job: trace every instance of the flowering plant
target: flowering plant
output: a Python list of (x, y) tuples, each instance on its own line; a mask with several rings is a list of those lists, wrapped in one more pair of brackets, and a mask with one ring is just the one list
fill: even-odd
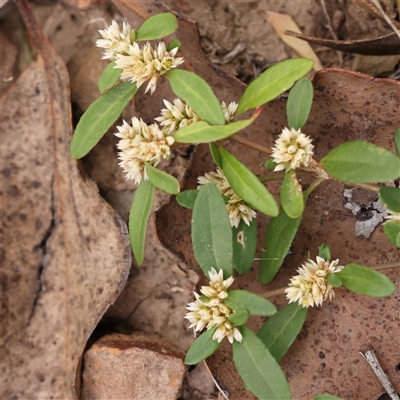
[[(177, 21), (171, 13), (152, 16), (136, 31), (125, 22), (121, 30), (115, 20), (108, 29), (100, 31), (101, 37), (96, 45), (104, 49), (103, 59), (112, 60), (100, 78), (99, 87), (102, 94), (88, 109), (77, 126), (71, 145), (71, 153), (74, 158), (81, 158), (89, 152), (117, 119), (124, 108), (143, 84), (148, 81), (145, 92), (154, 93), (159, 79), (165, 76), (177, 98), (163, 101), (166, 107), (150, 126), (137, 117), (117, 127), (119, 159), (127, 178), (138, 184), (129, 219), (131, 244), (138, 265), (143, 262), (145, 231), (156, 187), (176, 196), (180, 205), (193, 210), (192, 225), (192, 240), (195, 259), (211, 283), (194, 293), (195, 301), (189, 304), (186, 317), (196, 332), (206, 331), (199, 335), (187, 353), (186, 364), (196, 364), (216, 351), (225, 336), (232, 345), (234, 361), (246, 387), (259, 397), (274, 399), (291, 397), (289, 385), (278, 363), (298, 334), (306, 318), (308, 307), (319, 306), (334, 297), (334, 289), (342, 285), (353, 292), (374, 296), (390, 296), (396, 287), (387, 277), (371, 268), (352, 263), (342, 267), (337, 259), (332, 261), (328, 245), (321, 245), (316, 261), (308, 259), (284, 289), (289, 305), (278, 311), (267, 299), (244, 290), (230, 290), (235, 269), (240, 275), (246, 273), (251, 267), (256, 251), (257, 211), (271, 217), (265, 237), (265, 247), (260, 256), (259, 279), (262, 285), (272, 281), (283, 263), (300, 224), (307, 200), (314, 189), (324, 180), (334, 179), (377, 192), (390, 213), (383, 229), (392, 244), (400, 248), (400, 189), (392, 186), (378, 186), (376, 182), (383, 183), (400, 178), (400, 128), (394, 136), (397, 154), (363, 141), (347, 142), (333, 149), (320, 162), (314, 158), (312, 139), (302, 132), (312, 105), (313, 89), (310, 81), (304, 77), (313, 66), (313, 61), (302, 58), (284, 61), (266, 70), (247, 87), (238, 103), (220, 101), (206, 82), (196, 74), (177, 68), (184, 63), (183, 57), (176, 57), (181, 44), (175, 40), (168, 44), (163, 41), (153, 48), (149, 42), (141, 46), (140, 42), (162, 38), (176, 31)], [(178, 180), (157, 168), (160, 161), (169, 157), (175, 146), (208, 142), (217, 169), (198, 178), (198, 188), (180, 193)], [(236, 134), (251, 125), (258, 116), (263, 105), (290, 89), (287, 106), (287, 124), (271, 150)], [(223, 147), (226, 140), (234, 140), (268, 155), (264, 166), (277, 172), (264, 179), (258, 177)], [(245, 326), (249, 315), (271, 316), (257, 334)], [(273, 179), (281, 179), (280, 208), (264, 183)], [(315, 179), (304, 191), (296, 176), (300, 169)], [(290, 323), (291, 329), (284, 335), (278, 335), (279, 328)], [(240, 116), (248, 110), (255, 110), (250, 118), (244, 119)]]

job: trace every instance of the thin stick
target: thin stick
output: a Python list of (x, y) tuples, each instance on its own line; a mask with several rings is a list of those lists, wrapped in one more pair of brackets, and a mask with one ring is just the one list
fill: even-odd
[(224, 398), (224, 399), (229, 400), (229, 398), (225, 393), (225, 391), (221, 388), (216, 380), (213, 375), (206, 361), (204, 360), (203, 359), (203, 363), (209, 374), (215, 385)]
[(374, 266), (369, 267), (370, 269), (377, 270), (381, 270), (391, 268), (399, 268), (400, 266), (400, 262), (393, 262), (391, 263), (381, 264)]
[(384, 19), (387, 23), (393, 30), (397, 35), (400, 39), (400, 32), (394, 24), (390, 17), (389, 17), (383, 9), (379, 1), (377, 0), (369, 0), (372, 2), (382, 15)]
[(262, 145), (246, 138), (235, 135), (231, 136), (229, 139), (253, 149), (270, 155), (272, 154), (272, 152), (271, 148)]
[(285, 289), (288, 287), (284, 287), (274, 290), (270, 291), (264, 294), (263, 297), (267, 298), (271, 298), (279, 296), (283, 294), (285, 294)]
[[(327, 27), (331, 34), (334, 40), (338, 40), (338, 38), (335, 32), (332, 27), (331, 23), (331, 19), (327, 11), (326, 7), (325, 0), (320, 0), (321, 6), (328, 23)], [(339, 66), (341, 67), (343, 64), (343, 59), (342, 52), (340, 51), (336, 51), (339, 61)]]
[(400, 399), (392, 385), (389, 380), (388, 376), (384, 372), (380, 365), (378, 360), (375, 354), (371, 349), (365, 353), (359, 352), (360, 355), (367, 361), (385, 389), (387, 393), (392, 400), (400, 400)]

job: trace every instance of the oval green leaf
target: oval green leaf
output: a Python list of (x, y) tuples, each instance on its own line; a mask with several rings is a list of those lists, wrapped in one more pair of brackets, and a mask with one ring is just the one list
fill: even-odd
[(170, 51), (177, 47), (178, 47), (179, 50), (181, 47), (181, 42), (177, 39), (173, 39), (175, 40), (172, 40), (169, 44), (167, 48), (167, 51)]
[(331, 257), (331, 254), (329, 246), (327, 244), (323, 243), (318, 249), (318, 256), (322, 258), (326, 261), (330, 261)]
[(314, 397), (314, 400), (344, 400), (341, 398), (330, 394), (324, 393), (326, 394), (321, 394)]
[(308, 309), (301, 306), (296, 303), (291, 303), (280, 310), (265, 323), (258, 332), (257, 335), (262, 341), (276, 361), (279, 362), (286, 353), (299, 333), (307, 317)]
[(400, 248), (400, 224), (394, 221), (389, 221), (384, 224), (384, 230), (385, 234), (388, 238), (392, 244), (393, 244), (397, 247)]
[(113, 87), (118, 80), (122, 71), (121, 69), (115, 68), (115, 61), (112, 61), (104, 70), (99, 79), (98, 84), (99, 89), (102, 94), (104, 91)]
[(295, 82), (307, 74), (312, 68), (314, 63), (312, 60), (303, 58), (297, 58), (283, 61), (266, 70), (248, 86), (239, 102), (237, 110), (237, 114), (239, 114), (262, 105), (275, 98), (293, 86)]
[(214, 162), (221, 170), (222, 168), (222, 161), (219, 153), (218, 148), (214, 143), (209, 143), (209, 148)]
[(193, 210), (192, 223), (192, 234), (193, 250), (196, 260), (206, 276), (213, 266), (218, 271), (223, 270), (225, 279), (233, 275), (232, 258), (232, 236), (230, 224), (225, 204), (220, 193), (214, 184), (209, 183), (205, 185), (200, 189), (195, 202)]
[(292, 88), (289, 93), (287, 104), (287, 114), (288, 126), (289, 128), (300, 129), (304, 126), (308, 118), (311, 109), (313, 98), (313, 87), (311, 83), (307, 78), (303, 78), (298, 81)]
[(198, 190), (187, 190), (177, 195), (176, 199), (179, 205), (181, 205), (181, 206), (189, 209), (193, 209), (194, 207), (195, 201), (199, 192)]
[(233, 325), (238, 326), (244, 325), (247, 321), (249, 316), (249, 312), (246, 310), (241, 309), (243, 310), (238, 310), (233, 313), (229, 315), (228, 319)]
[(228, 296), (224, 301), (228, 306), (234, 310), (239, 310), (244, 309), (248, 311), (250, 315), (265, 316), (269, 316), (275, 314), (277, 310), (273, 303), (267, 300), (262, 297), (252, 293), (245, 290), (232, 290), (234, 291), (229, 291)]
[(255, 120), (252, 118), (245, 120), (231, 123), (227, 125), (213, 126), (204, 121), (201, 121), (190, 125), (180, 129), (174, 134), (174, 141), (180, 143), (191, 143), (195, 144), (200, 143), (209, 143), (224, 139), (236, 133), (250, 125)]
[(171, 85), (173, 92), (187, 103), (201, 119), (212, 125), (225, 125), (225, 120), (220, 103), (211, 88), (206, 81), (194, 73), (178, 69), (174, 69), (167, 72), (167, 77)]
[(228, 181), (237, 195), (243, 199), (249, 206), (262, 212), (267, 215), (274, 216), (278, 215), (279, 210), (276, 202), (273, 196), (252, 172), (243, 164), (239, 161), (231, 154), (222, 147), (219, 147), (224, 172)]
[(383, 182), (396, 179), (400, 176), (400, 158), (387, 150), (370, 143), (362, 141), (346, 142), (330, 151), (321, 161), (321, 164), (330, 175), (344, 182), (355, 183), (369, 183), (378, 181)]
[(213, 354), (218, 348), (220, 344), (217, 340), (213, 340), (212, 338), (217, 328), (217, 326), (201, 334), (194, 342), (187, 352), (185, 360), (185, 364), (190, 365), (198, 364), (200, 362)]
[(131, 244), (136, 261), (138, 265), (142, 264), (144, 257), (145, 235), (146, 234), (147, 222), (151, 211), (154, 193), (154, 185), (149, 181), (142, 181), (136, 190), (129, 217), (129, 231)]
[(238, 327), (243, 337), (242, 343), (235, 340), (232, 345), (233, 349), (233, 360), (246, 388), (254, 393), (260, 399), (272, 399), (276, 400), (281, 399), (287, 400), (291, 399), (291, 392), (287, 381), (285, 375), (276, 361), (262, 342), (250, 329), (245, 326)]
[(282, 183), (280, 194), (281, 203), (287, 215), (291, 218), (296, 218), (300, 216), (303, 212), (304, 208), (304, 200), (301, 186), (298, 181), (294, 170), (290, 170), (286, 175)]
[(389, 296), (395, 292), (396, 288), (395, 284), (386, 276), (379, 272), (354, 263), (350, 263), (344, 267), (341, 271), (336, 274), (341, 280), (344, 286), (355, 293), (378, 297), (382, 297)]
[(397, 154), (400, 156), (400, 128), (395, 131), (395, 145)]
[(180, 189), (178, 180), (174, 177), (168, 174), (157, 169), (146, 162), (146, 173), (150, 182), (152, 182), (154, 186), (168, 193), (176, 195), (179, 193)]
[(397, 213), (400, 213), (400, 190), (399, 188), (391, 187), (384, 187), (379, 190), (379, 196), (380, 200), (388, 209)]
[(239, 224), (237, 228), (232, 227), (233, 253), (233, 265), (236, 270), (241, 274), (243, 274), (249, 270), (254, 260), (255, 253), (256, 249), (257, 239), (257, 224), (255, 218), (251, 221), (249, 226), (241, 219)]
[(274, 161), (275, 160), (271, 158), (265, 163), (265, 167), (269, 170), (274, 170), (277, 165), (278, 164)]
[(294, 219), (289, 217), (281, 206), (278, 216), (270, 219), (265, 235), (264, 240), (266, 250), (262, 251), (260, 256), (259, 271), (259, 280), (261, 284), (266, 284), (272, 281), (282, 264), (284, 259), (288, 253), (292, 242), (296, 234), (302, 218), (302, 215)]
[(178, 24), (175, 16), (171, 13), (162, 13), (153, 16), (147, 19), (141, 26), (137, 31), (136, 36), (136, 41), (150, 40), (162, 38), (173, 33), (178, 28)]
[(88, 108), (81, 118), (75, 130), (70, 147), (70, 151), (73, 158), (79, 159), (86, 155), (98, 142), (107, 131), (118, 118), (125, 107), (137, 91), (137, 87), (134, 83), (124, 82), (111, 89), (102, 95), (93, 103)]
[(326, 277), (327, 282), (332, 286), (338, 288), (336, 287), (340, 287), (342, 285), (342, 281), (341, 280), (337, 275), (336, 273), (328, 273), (328, 275)]

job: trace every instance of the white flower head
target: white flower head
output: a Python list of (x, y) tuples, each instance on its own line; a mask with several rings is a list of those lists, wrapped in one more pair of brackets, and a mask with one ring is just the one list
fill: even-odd
[(338, 259), (331, 262), (325, 260), (317, 256), (316, 262), (310, 259), (297, 270), (299, 274), (291, 278), (291, 282), (285, 292), (290, 304), (291, 302), (297, 302), (304, 307), (315, 306), (313, 305), (319, 306), (329, 297), (330, 301), (334, 296), (333, 287), (327, 282), (326, 277), (330, 272), (332, 274), (341, 271), (344, 267), (338, 265), (339, 261)]
[(134, 117), (130, 126), (125, 120), (122, 126), (117, 126), (118, 131), (115, 135), (121, 139), (117, 146), (120, 151), (118, 157), (120, 161), (119, 165), (123, 168), (126, 173), (126, 178), (134, 180), (137, 185), (144, 179), (147, 180), (145, 168), (145, 162), (156, 167), (162, 158), (167, 159), (170, 155), (170, 147), (174, 142), (173, 137), (164, 134), (156, 124), (148, 125), (142, 120)]
[(400, 224), (400, 213), (398, 213), (394, 211), (388, 209), (389, 215), (388, 214), (385, 218), (389, 221), (384, 222), (386, 223), (390, 221), (393, 221), (399, 224)]
[(181, 99), (177, 98), (173, 101), (173, 104), (164, 99), (164, 103), (167, 108), (162, 109), (160, 117), (155, 118), (169, 135), (171, 135), (179, 129), (200, 121), (200, 119), (190, 106), (186, 105)]
[(217, 170), (212, 172), (206, 173), (205, 176), (198, 177), (198, 188), (208, 183), (214, 183), (222, 195), (228, 197), (229, 199), (226, 205), (230, 221), (230, 225), (237, 228), (241, 219), (249, 226), (253, 218), (256, 218), (256, 212), (245, 203), (234, 191), (228, 181), (223, 171), (217, 168)]
[(228, 107), (224, 101), (221, 102), (221, 103), (221, 105), (226, 123), (229, 124), (229, 123), (234, 121), (234, 115), (238, 106), (239, 105), (235, 102), (231, 102)]
[(156, 48), (152, 48), (148, 42), (142, 49), (136, 42), (131, 45), (125, 54), (116, 54), (116, 68), (122, 69), (121, 80), (130, 81), (140, 87), (144, 82), (149, 81), (145, 91), (147, 93), (150, 89), (151, 94), (155, 91), (157, 80), (163, 75), (171, 69), (183, 63), (183, 58), (175, 57), (179, 47), (177, 47), (167, 52), (165, 42), (160, 42)]
[(284, 128), (281, 134), (275, 143), (275, 147), (272, 148), (272, 156), (274, 160), (278, 165), (275, 167), (275, 171), (286, 170), (286, 172), (292, 169), (297, 169), (302, 163), (306, 168), (311, 161), (313, 154), (313, 146), (311, 143), (311, 139), (299, 130)]
[(104, 52), (102, 59), (109, 59), (114, 60), (117, 54), (126, 54), (130, 46), (134, 40), (134, 32), (131, 28), (130, 24), (123, 22), (122, 32), (119, 27), (119, 26), (115, 20), (113, 20), (111, 25), (107, 29), (103, 30), (99, 30), (99, 32), (103, 38), (96, 41), (96, 46), (106, 49)]
[(190, 328), (193, 327), (196, 331), (200, 331), (206, 328), (207, 330), (217, 327), (212, 339), (221, 342), (225, 336), (232, 343), (234, 339), (240, 342), (242, 341), (242, 336), (238, 328), (227, 319), (234, 312), (229, 306), (224, 303), (224, 299), (228, 298), (228, 288), (232, 285), (234, 278), (230, 277), (224, 280), (222, 269), (218, 272), (212, 267), (209, 273), (210, 281), (209, 286), (201, 286), (202, 297), (194, 291), (195, 301), (188, 304), (187, 308), (189, 312), (184, 317), (190, 321)]

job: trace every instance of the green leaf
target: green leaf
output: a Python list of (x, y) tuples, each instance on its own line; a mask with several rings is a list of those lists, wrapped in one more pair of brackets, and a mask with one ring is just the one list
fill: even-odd
[(273, 160), (275, 159), (271, 158), (265, 163), (265, 167), (269, 170), (274, 170), (277, 165), (277, 163)]
[(173, 33), (178, 28), (178, 24), (175, 16), (171, 13), (162, 13), (153, 16), (147, 19), (141, 26), (137, 31), (136, 36), (136, 41), (150, 40), (162, 38)]
[(153, 185), (162, 190), (168, 193), (176, 195), (179, 193), (180, 189), (178, 180), (174, 177), (164, 172), (163, 172), (152, 166), (149, 163), (145, 162), (146, 167), (146, 171), (148, 178)]
[(174, 48), (178, 47), (179, 50), (181, 47), (181, 42), (177, 39), (175, 39), (171, 41), (167, 48), (167, 50), (168, 52), (174, 49)]
[(392, 244), (393, 244), (397, 247), (400, 248), (400, 224), (394, 221), (389, 221), (384, 224), (384, 231), (386, 235)]
[(192, 223), (192, 235), (193, 249), (196, 260), (206, 276), (213, 266), (218, 271), (223, 270), (225, 279), (233, 275), (232, 258), (232, 236), (230, 224), (225, 204), (219, 191), (214, 184), (210, 184), (205, 185), (200, 189), (195, 202), (193, 210)]
[(354, 263), (350, 263), (344, 267), (341, 271), (336, 274), (341, 280), (344, 286), (353, 291), (359, 294), (363, 294), (378, 297), (382, 297), (389, 296), (395, 292), (396, 287), (392, 281), (386, 276), (379, 272)]
[(130, 239), (135, 258), (138, 265), (142, 264), (144, 257), (145, 235), (146, 234), (147, 222), (150, 214), (153, 201), (154, 189), (154, 185), (149, 181), (142, 181), (136, 190), (129, 217), (129, 229)]
[(237, 194), (240, 197), (251, 207), (260, 211), (267, 215), (274, 216), (278, 215), (279, 209), (273, 196), (251, 171), (243, 164), (227, 151), (223, 147), (219, 147), (219, 150), (223, 166), (223, 170), (229, 183)]
[(237, 110), (237, 114), (239, 114), (262, 105), (275, 98), (293, 86), (295, 82), (307, 74), (312, 68), (314, 64), (312, 60), (301, 58), (296, 59), (292, 59), (281, 62), (266, 70), (248, 86), (239, 102)]
[(294, 170), (290, 170), (285, 176), (281, 186), (280, 197), (282, 205), (287, 215), (291, 218), (296, 218), (300, 216), (303, 212), (304, 208), (304, 200), (301, 186), (298, 181)]
[(388, 209), (397, 213), (400, 213), (400, 190), (399, 188), (391, 187), (384, 187), (379, 190), (379, 196), (380, 200)]
[(327, 282), (332, 286), (338, 288), (336, 287), (340, 287), (342, 285), (342, 281), (341, 280), (337, 275), (336, 273), (328, 273), (328, 275), (326, 277)]
[(383, 148), (374, 145), (374, 144), (362, 141), (345, 142), (331, 151), (321, 160), (321, 164), (330, 175), (342, 181), (352, 183), (366, 183), (379, 181), (383, 182), (400, 177), (400, 158)]
[(289, 129), (293, 128), (297, 130), (303, 128), (308, 118), (311, 109), (313, 98), (313, 87), (311, 83), (307, 78), (303, 78), (298, 81), (292, 88), (289, 93), (287, 104), (287, 113), (288, 125)]
[(236, 270), (241, 274), (243, 274), (249, 270), (254, 260), (257, 242), (257, 224), (255, 218), (251, 221), (249, 226), (241, 219), (237, 228), (232, 227), (233, 253), (233, 265)]
[(222, 169), (222, 161), (219, 153), (218, 148), (214, 143), (209, 143), (209, 146), (212, 157), (215, 164), (221, 169)]
[(318, 396), (314, 397), (314, 400), (344, 400), (341, 398), (330, 394), (324, 393), (325, 394), (316, 395)]
[(265, 284), (272, 281), (282, 264), (284, 259), (288, 253), (292, 242), (297, 232), (299, 226), (301, 222), (302, 216), (294, 219), (289, 217), (281, 206), (278, 216), (270, 219), (265, 235), (264, 242), (266, 246), (266, 250), (262, 251), (260, 256), (259, 273), (259, 277), (260, 283)]
[(291, 399), (291, 394), (289, 386), (286, 380), (285, 375), (274, 358), (258, 337), (250, 329), (242, 325), (239, 329), (243, 337), (242, 343), (235, 340), (232, 345), (233, 349), (233, 359), (236, 367), (247, 389), (251, 390), (260, 400), (265, 399), (275, 399), (273, 400), (283, 399), (287, 400)]
[(238, 310), (233, 313), (229, 315), (228, 319), (233, 325), (238, 326), (244, 325), (246, 323), (249, 316), (249, 312), (247, 310), (241, 309), (242, 310)]
[(70, 147), (70, 151), (73, 158), (79, 159), (86, 155), (98, 142), (101, 138), (118, 118), (125, 107), (137, 91), (136, 85), (129, 82), (124, 82), (114, 87), (102, 95), (93, 103), (88, 108), (81, 118), (75, 130)]
[(231, 123), (227, 125), (209, 125), (207, 122), (203, 121), (198, 122), (185, 127), (178, 130), (174, 135), (175, 142), (182, 143), (209, 143), (224, 139), (234, 134), (250, 125), (254, 121), (254, 117), (246, 120)]
[(395, 145), (397, 154), (400, 156), (400, 128), (395, 131)]
[(102, 94), (105, 90), (106, 90), (114, 86), (114, 85), (118, 80), (122, 71), (121, 69), (115, 68), (115, 61), (112, 61), (104, 70), (99, 79), (98, 84), (99, 89)]
[(268, 349), (278, 363), (286, 353), (299, 333), (307, 317), (308, 309), (301, 306), (296, 303), (291, 303), (279, 311), (269, 319), (261, 328), (258, 332), (257, 335)]
[(194, 73), (178, 69), (174, 69), (167, 72), (167, 77), (171, 85), (173, 92), (187, 103), (201, 119), (212, 125), (225, 125), (225, 120), (221, 106), (219, 101), (206, 81)]
[(248, 311), (250, 315), (265, 316), (269, 316), (275, 314), (277, 310), (275, 306), (271, 302), (267, 300), (262, 297), (252, 293), (245, 290), (232, 290), (234, 291), (229, 291), (228, 296), (224, 301), (228, 306), (234, 310), (239, 310), (244, 309)]
[(187, 352), (185, 360), (185, 364), (190, 365), (198, 364), (200, 362), (213, 354), (218, 348), (220, 344), (217, 340), (213, 340), (212, 338), (217, 328), (217, 326), (201, 334), (194, 342)]
[(189, 209), (193, 209), (194, 207), (195, 201), (199, 192), (198, 190), (187, 190), (177, 195), (176, 199), (179, 205), (181, 205), (181, 206)]
[(329, 246), (327, 244), (323, 243), (318, 249), (318, 253), (319, 257), (320, 257), (326, 261), (330, 261), (331, 257), (331, 254)]

